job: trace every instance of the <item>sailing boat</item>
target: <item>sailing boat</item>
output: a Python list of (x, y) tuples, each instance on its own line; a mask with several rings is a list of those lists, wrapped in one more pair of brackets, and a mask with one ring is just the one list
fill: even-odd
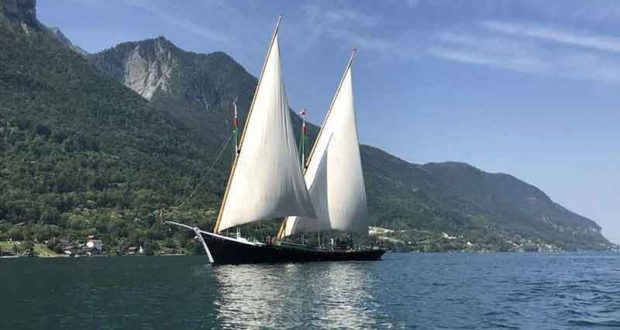
[[(239, 144), (218, 217), (212, 232), (172, 221), (166, 223), (193, 230), (205, 249), (210, 262), (218, 264), (230, 264), (380, 259), (386, 251), (380, 249), (346, 250), (315, 248), (283, 241), (286, 236), (335, 229), (366, 234), (368, 230), (366, 210), (366, 201), (353, 104), (351, 77), (351, 66), (355, 51), (349, 61), (314, 147), (305, 165), (300, 167), (281, 70), (278, 32), (281, 16), (274, 30)], [(276, 240), (272, 242), (256, 242), (240, 237), (228, 237), (219, 233), (229, 228), (258, 221), (284, 218)]]

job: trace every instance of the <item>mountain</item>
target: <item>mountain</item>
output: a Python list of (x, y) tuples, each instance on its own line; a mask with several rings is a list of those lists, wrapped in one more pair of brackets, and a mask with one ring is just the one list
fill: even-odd
[[(90, 234), (100, 235), (110, 251), (118, 253), (130, 246), (143, 245), (175, 250), (192, 250), (197, 247), (191, 238), (162, 226), (159, 220), (166, 218), (192, 223), (208, 228), (214, 219), (228, 174), (233, 151), (228, 139), (231, 133), (231, 102), (237, 96), (241, 115), (244, 119), (256, 85), (256, 79), (225, 53), (198, 54), (181, 50), (164, 38), (124, 43), (96, 54), (82, 56), (37, 21), (34, 0), (3, 0), (0, 15), (0, 133), (0, 239), (55, 240), (65, 238), (78, 242)], [(540, 190), (509, 175), (487, 173), (465, 164), (452, 162), (415, 165), (370, 146), (361, 147), (371, 221), (377, 225), (380, 239), (394, 248), (425, 250), (461, 249), (518, 250), (537, 248), (562, 249), (605, 249), (611, 246), (594, 222), (569, 211), (554, 202)], [(251, 229), (260, 237), (272, 233), (277, 224), (268, 222)], [(312, 125), (309, 131), (313, 139), (319, 127)], [(297, 128), (300, 119), (294, 116)]]
[[(390, 229), (404, 230), (412, 228), (433, 232), (447, 233), (454, 236), (463, 235), (463, 241), (488, 242), (497, 249), (514, 250), (516, 244), (522, 248), (549, 244), (566, 249), (599, 248), (610, 244), (600, 233), (601, 228), (593, 221), (572, 212), (554, 202), (545, 194), (537, 188), (506, 174), (485, 172), (467, 164), (454, 162), (434, 163), (415, 165), (399, 159), (376, 148), (366, 146), (362, 151), (370, 208), (375, 216), (380, 215), (379, 224)], [(405, 240), (421, 235), (399, 235)]]
[(48, 28), (49, 32), (62, 44), (71, 49), (77, 53), (81, 55), (85, 55), (89, 54), (86, 51), (79, 47), (73, 44), (62, 32), (58, 27), (50, 27), (52, 28)]
[(46, 30), (60, 42), (73, 50), (79, 54), (86, 55), (87, 53), (79, 47), (74, 45), (62, 32), (59, 28), (55, 27), (47, 28), (37, 20), (35, 0), (2, 0), (1, 4), (2, 8), (2, 13), (0, 16), (0, 22), (11, 22), (20, 25), (24, 32), (29, 33), (30, 30), (42, 31)]
[(12, 23), (20, 26), (27, 34), (29, 29), (39, 30), (43, 28), (42, 24), (38, 21), (36, 13), (36, 0), (3, 0), (0, 4), (1, 5), (0, 22), (7, 23)]
[[(59, 42), (30, 14), (34, 12), (34, 1), (3, 1), (0, 13), (0, 130), (0, 240), (41, 240), (60, 239), (83, 240), (87, 235), (97, 233), (111, 247), (142, 244), (147, 241), (172, 237), (157, 220), (156, 209), (173, 206), (188, 195), (201, 179), (201, 175), (214, 158), (207, 151), (207, 146), (191, 135), (183, 125), (168, 114), (152, 106), (140, 96), (99, 71), (90, 61)], [(176, 214), (180, 219), (206, 219), (220, 199), (219, 190), (227, 176), (220, 171), (209, 177), (185, 208)]]
[[(163, 37), (136, 42), (127, 42), (91, 56), (92, 61), (102, 72), (106, 73), (146, 99), (154, 106), (166, 112), (184, 124), (205, 142), (218, 145), (224, 142), (231, 132), (232, 101), (237, 98), (242, 124), (252, 99), (257, 80), (229, 56), (221, 51), (208, 54), (199, 54), (181, 50)], [(298, 116), (293, 116), (295, 124), (299, 124), (300, 120)], [(312, 130), (315, 135), (319, 131), (313, 125)]]

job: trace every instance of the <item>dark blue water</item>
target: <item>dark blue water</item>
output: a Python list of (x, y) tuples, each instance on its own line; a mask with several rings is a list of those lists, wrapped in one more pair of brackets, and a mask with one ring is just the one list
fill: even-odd
[(230, 328), (394, 328), (482, 329), (513, 328), (539, 329), (620, 327), (620, 254), (387, 254), (381, 262), (360, 262), (210, 267), (204, 257), (138, 257), (55, 259), (0, 259), (0, 329), (27, 328), (51, 329), (64, 328)]

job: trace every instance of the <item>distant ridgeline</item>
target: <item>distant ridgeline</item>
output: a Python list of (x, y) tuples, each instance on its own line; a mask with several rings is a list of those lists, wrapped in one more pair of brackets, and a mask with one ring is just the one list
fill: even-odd
[[(36, 18), (34, 0), (0, 0), (0, 184), (0, 241), (10, 240), (49, 241), (48, 247), (58, 249), (53, 243), (60, 239), (80, 243), (94, 233), (103, 241), (105, 252), (112, 254), (124, 253), (129, 247), (150, 246), (149, 250), (175, 253), (201, 251), (191, 237), (162, 225), (162, 219), (194, 223), (208, 230), (216, 217), (233, 156), (232, 144), (212, 170), (207, 171), (231, 133), (231, 102), (237, 97), (243, 123), (257, 80), (225, 53), (199, 54), (183, 51), (164, 38), (124, 43), (90, 56), (74, 45), (58, 30), (45, 28)], [(456, 250), (609, 249), (612, 245), (601, 234), (597, 224), (556, 204), (540, 190), (509, 175), (486, 173), (466, 164), (450, 162), (414, 165), (370, 146), (361, 147), (371, 222), (376, 224), (371, 233), (393, 249), (431, 251)], [(261, 238), (275, 233), (277, 222), (267, 222), (243, 228)], [(311, 144), (318, 131), (317, 126), (309, 126)], [(300, 117), (294, 116), (295, 128), (299, 127)]]

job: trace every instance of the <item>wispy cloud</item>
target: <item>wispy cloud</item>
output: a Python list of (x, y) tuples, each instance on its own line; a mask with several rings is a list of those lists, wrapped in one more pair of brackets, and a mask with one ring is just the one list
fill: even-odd
[(213, 41), (226, 44), (231, 42), (230, 38), (225, 37), (223, 33), (216, 31), (194, 23), (190, 21), (185, 17), (178, 16), (171, 11), (160, 7), (155, 1), (146, 2), (139, 0), (133, 0), (131, 4), (159, 17), (166, 23), (191, 33), (195, 34)]
[(620, 82), (620, 40), (613, 37), (582, 33), (578, 33), (565, 29), (545, 27), (533, 24), (523, 25), (511, 23), (485, 21), (466, 29), (437, 33), (432, 44), (426, 50), (427, 54), (447, 60), (464, 63), (489, 66), (524, 73), (580, 80)]
[[(451, 61), (499, 68), (523, 73), (578, 80), (620, 82), (620, 37), (598, 34), (583, 30), (541, 24), (534, 22), (523, 22), (488, 20), (474, 20), (437, 31), (402, 31), (398, 33), (382, 34), (380, 28), (387, 17), (348, 9), (344, 10), (332, 5), (323, 5), (312, 4), (304, 8), (304, 23), (299, 28), (299, 37), (305, 40), (303, 51), (325, 38), (329, 38), (349, 47), (359, 47), (363, 50), (372, 51), (386, 58), (406, 61), (424, 54)], [(414, 6), (419, 5), (419, 1), (413, 1)]]
[[(377, 61), (391, 60), (406, 61), (423, 56), (430, 56), (456, 62), (494, 67), (523, 73), (582, 80), (620, 82), (620, 37), (594, 33), (587, 29), (567, 28), (561, 25), (547, 25), (532, 21), (501, 21), (487, 16), (457, 21), (452, 27), (448, 24), (412, 28), (408, 30), (396, 29), (390, 30), (389, 18), (385, 12), (364, 11), (359, 8), (344, 7), (338, 2), (312, 2), (290, 11), (297, 19), (287, 20), (286, 35), (295, 40), (295, 51), (305, 52), (329, 39), (336, 47), (349, 48), (358, 47), (363, 51), (373, 52)], [(244, 37), (222, 31), (235, 28), (233, 22), (241, 22), (256, 30), (270, 24), (266, 21), (256, 19), (250, 10), (239, 8), (224, 1), (211, 1), (203, 5), (208, 7), (208, 12), (216, 12), (230, 19), (219, 21), (218, 25), (198, 24), (170, 8), (167, 3), (157, 1), (133, 0), (128, 2), (156, 16), (166, 23), (214, 42), (242, 58), (260, 57), (262, 53), (248, 49), (262, 49), (262, 39)], [(426, 6), (421, 0), (410, 0), (403, 4), (413, 8)]]
[[(373, 16), (363, 13), (351, 10), (337, 9), (332, 9), (321, 13), (322, 22), (325, 24), (354, 24), (363, 27), (372, 27), (377, 26), (379, 22), (377, 18)], [(314, 14), (318, 14), (317, 7), (308, 7), (306, 8)], [(317, 16), (314, 17), (316, 20)]]
[(524, 37), (529, 37), (552, 42), (573, 46), (596, 49), (604, 51), (616, 52), (620, 52), (620, 38), (607, 36), (598, 35), (583, 31), (577, 31), (562, 29), (556, 27), (533, 24), (533, 23), (524, 24), (490, 21), (481, 23), (488, 30), (509, 35)]
[(438, 42), (428, 48), (427, 51), (431, 55), (449, 60), (467, 63), (489, 65), (505, 69), (528, 73), (535, 73), (545, 71), (546, 63), (536, 53), (531, 45), (523, 44), (509, 39), (493, 37), (483, 37), (469, 34), (441, 33), (438, 37)]
[(304, 8), (304, 17), (305, 23), (301, 26), (298, 34), (306, 41), (303, 44), (305, 49), (310, 47), (322, 38), (330, 38), (335, 39), (350, 47), (359, 47), (365, 50), (376, 51), (382, 53), (390, 52), (393, 47), (392, 41), (386, 38), (376, 35), (380, 21), (379, 17), (349, 9), (343, 9), (331, 7), (320, 7), (316, 5), (309, 5)]

